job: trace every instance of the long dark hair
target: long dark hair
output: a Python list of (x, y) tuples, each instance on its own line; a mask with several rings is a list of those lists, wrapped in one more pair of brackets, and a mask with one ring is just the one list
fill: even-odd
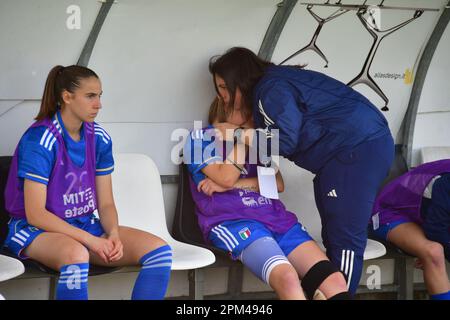
[(208, 116), (208, 123), (212, 125), (217, 122), (226, 122), (228, 117), (231, 112), (226, 112), (228, 111), (224, 109), (223, 101), (217, 97), (215, 97), (210, 106)]
[(252, 114), (252, 100), (254, 87), (264, 74), (267, 67), (274, 64), (260, 58), (249, 49), (241, 47), (233, 47), (226, 51), (226, 53), (220, 56), (215, 56), (210, 59), (209, 66), (209, 72), (213, 75), (213, 79), (217, 93), (220, 94), (214, 79), (214, 75), (217, 75), (224, 79), (230, 94), (230, 103), (228, 109), (232, 108), (234, 104), (236, 93), (236, 89), (239, 88), (242, 94), (243, 104), (241, 111), (244, 119), (248, 120)]
[(58, 65), (53, 67), (49, 73), (46, 82), (39, 112), (35, 119), (37, 120), (41, 120), (48, 117), (53, 117), (57, 110), (57, 105), (62, 105), (62, 92), (65, 90), (72, 93), (80, 86), (80, 80), (92, 77), (99, 78), (97, 74), (92, 70), (86, 67), (74, 65), (66, 67)]

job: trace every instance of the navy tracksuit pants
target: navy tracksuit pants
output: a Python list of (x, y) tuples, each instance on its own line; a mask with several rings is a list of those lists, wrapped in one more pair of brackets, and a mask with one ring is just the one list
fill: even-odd
[(360, 280), (363, 264), (363, 256), (367, 241), (367, 228), (376, 195), (384, 179), (388, 173), (394, 157), (394, 144), (392, 136), (389, 134), (382, 137), (365, 142), (353, 148), (340, 152), (323, 167), (314, 179), (314, 189), (316, 204), (322, 221), (322, 237), (328, 258), (344, 273), (347, 281), (350, 294), (355, 294)]

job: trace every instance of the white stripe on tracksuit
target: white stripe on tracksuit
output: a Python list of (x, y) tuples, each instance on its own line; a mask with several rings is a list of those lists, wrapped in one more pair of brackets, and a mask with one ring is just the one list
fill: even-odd
[(346, 275), (347, 279), (347, 288), (348, 290), (352, 279), (352, 275), (354, 260), (354, 252), (355, 251), (343, 249), (345, 250), (342, 250), (341, 265), (341, 271)]
[(266, 126), (269, 126), (274, 124), (274, 121), (271, 119), (270, 118), (264, 110), (262, 104), (261, 100), (259, 100), (259, 110), (261, 114), (264, 118), (264, 123), (265, 121)]

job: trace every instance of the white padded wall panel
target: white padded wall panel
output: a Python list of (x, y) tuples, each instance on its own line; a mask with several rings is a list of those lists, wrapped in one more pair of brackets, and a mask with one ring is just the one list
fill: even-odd
[(418, 165), (424, 161), (420, 154), (423, 147), (450, 147), (450, 80), (449, 82), (450, 62), (449, 58), (450, 50), (450, 26), (447, 25), (434, 54), (426, 76), (419, 103), (418, 112), (415, 126), (413, 142), (413, 157), (412, 166)]
[(102, 78), (104, 92), (104, 103), (110, 106), (103, 111), (102, 119), (107, 122), (122, 121), (150, 121), (165, 122), (197, 120), (204, 117), (215, 93), (208, 67), (209, 58), (216, 54), (220, 54), (229, 47), (239, 45), (245, 46), (257, 51), (276, 8), (277, 0), (232, 0), (228, 1), (194, 0), (190, 1), (178, 0), (169, 1), (163, 0), (121, 0), (118, 4), (114, 4), (103, 26), (89, 65), (96, 70)]
[[(388, 78), (387, 76), (397, 74), (403, 75), (407, 69), (412, 70), (416, 67), (417, 58), (422, 47), (426, 42), (430, 32), (439, 17), (440, 13), (436, 12), (425, 12), (421, 17), (391, 34), (382, 41), (378, 49), (370, 69), (370, 75), (389, 99), (389, 112), (382, 112), (388, 121), (392, 133), (395, 139), (398, 132), (408, 104), (412, 83), (405, 83), (403, 79)], [(324, 24), (315, 44), (320, 48), (329, 61), (328, 68), (324, 68), (325, 62), (318, 54), (312, 51), (306, 51), (289, 60), (286, 64), (307, 64), (307, 68), (327, 74), (345, 83), (349, 82), (359, 74), (371, 47), (373, 39), (356, 16), (356, 11), (350, 11)], [(318, 24), (308, 12), (305, 6), (299, 1), (289, 17), (274, 53), (273, 60), (278, 63), (310, 43)], [(380, 15), (381, 29), (388, 29), (412, 17), (414, 11), (392, 10), (383, 10)], [(391, 0), (384, 5), (408, 7), (442, 8), (446, 1), (413, 0), (409, 1), (399, 0)], [(384, 104), (383, 100), (371, 89), (367, 85), (359, 84), (353, 88), (363, 94), (380, 109)], [(321, 17), (325, 18), (331, 15), (338, 8), (315, 7), (311, 9)], [(306, 1), (321, 3), (325, 1)], [(368, 3), (377, 4), (376, 0)], [(363, 1), (352, 1), (357, 4)]]
[[(76, 63), (96, 17), (101, 4), (97, 1), (89, 0), (41, 0), (37, 1), (17, 0), (0, 0), (0, 71), (0, 99), (40, 99), (48, 72), (54, 65), (59, 64), (67, 65)], [(72, 15), (65, 12), (70, 5), (77, 5), (80, 9), (80, 29), (68, 30), (66, 23), (67, 19)]]
[[(178, 167), (171, 159), (172, 149), (177, 146), (181, 147), (184, 145), (179, 143), (187, 135), (188, 129), (192, 127), (192, 123), (184, 123), (99, 123), (108, 133), (111, 137), (113, 142), (113, 151), (116, 153), (142, 153), (151, 157), (156, 164), (161, 175), (178, 174)], [(181, 140), (171, 141), (171, 137), (174, 132), (180, 132), (181, 133), (174, 136)]]
[(450, 146), (445, 146), (441, 147), (422, 147), (419, 151), (419, 163), (421, 164), (429, 162), (431, 162), (444, 159), (450, 159)]
[(0, 156), (5, 156), (12, 155), (20, 139), (25, 131), (33, 122), (33, 118), (38, 114), (40, 103), (39, 101), (26, 101), (21, 103), (0, 117), (0, 138)]
[(450, 146), (450, 112), (436, 112), (434, 113), (430, 113), (418, 114), (416, 121), (416, 125), (414, 134), (413, 153), (413, 166), (416, 166), (419, 162), (419, 150), (424, 147), (435, 146), (433, 147), (446, 146)]
[(421, 96), (419, 107), (419, 112), (450, 111), (450, 79), (449, 75), (450, 71), (450, 25), (447, 25), (446, 29), (437, 47), (427, 74)]
[(0, 100), (0, 117), (10, 111), (22, 102), (24, 101), (20, 100)]

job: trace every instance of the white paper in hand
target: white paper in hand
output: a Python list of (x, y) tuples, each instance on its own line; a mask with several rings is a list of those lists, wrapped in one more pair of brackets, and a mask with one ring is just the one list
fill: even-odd
[(270, 167), (265, 167), (259, 166), (257, 167), (258, 181), (259, 187), (261, 195), (267, 198), (275, 199), (279, 199), (276, 181), (275, 173), (275, 169)]

